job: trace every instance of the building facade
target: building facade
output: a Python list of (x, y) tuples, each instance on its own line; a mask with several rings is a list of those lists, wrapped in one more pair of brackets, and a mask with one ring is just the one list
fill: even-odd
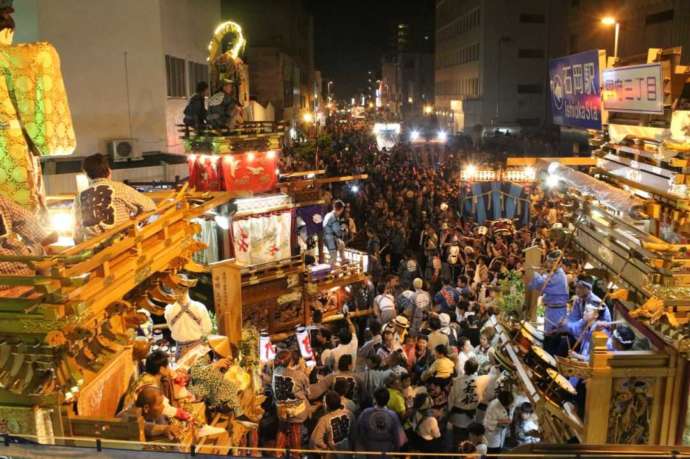
[(197, 82), (208, 79), (207, 48), (213, 31), (220, 21), (220, 0), (88, 0), (22, 0), (15, 3), (17, 28), (14, 42), (49, 41), (56, 47), (61, 56), (63, 73), (77, 137), (76, 155), (84, 156), (99, 152), (106, 153), (110, 142), (115, 139), (133, 139), (137, 152), (183, 152), (175, 124), (181, 122), (183, 109)]
[(569, 54), (592, 49), (605, 49), (608, 56), (612, 56), (614, 51), (614, 30), (612, 26), (606, 26), (600, 23), (600, 19), (606, 16), (614, 17), (620, 24), (618, 56), (629, 56), (647, 53), (648, 48), (666, 48), (682, 46), (684, 51), (681, 57), (681, 62), (687, 65), (690, 61), (690, 2), (686, 0), (610, 0), (606, 1), (586, 0), (569, 0), (568, 5), (568, 25), (567, 50)]
[(522, 0), (518, 2), (507, 0), (436, 0), (435, 109), (441, 123), (453, 132), (468, 132), (478, 125), (485, 127), (538, 127), (550, 122), (548, 102), (548, 59), (564, 53), (565, 0)]
[(415, 22), (414, 26), (406, 22), (399, 22), (393, 25), (388, 54), (382, 59), (381, 78), (376, 86), (381, 100), (381, 105), (406, 121), (412, 121), (423, 116), (424, 107), (434, 103), (434, 81), (433, 20), (426, 18)]
[(401, 102), (401, 112), (404, 119), (411, 119), (419, 117), (423, 115), (424, 107), (434, 103), (434, 57), (432, 53), (424, 52), (403, 52), (398, 54), (398, 87), (400, 91), (399, 99)]

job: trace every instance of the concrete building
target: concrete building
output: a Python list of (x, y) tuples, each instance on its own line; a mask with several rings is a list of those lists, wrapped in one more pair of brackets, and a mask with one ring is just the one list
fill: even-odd
[(434, 103), (434, 65), (433, 42), (433, 23), (432, 18), (424, 18), (427, 20), (417, 22), (414, 27), (406, 22), (400, 22), (393, 25), (393, 30), (391, 34), (390, 51), (382, 60), (381, 77), (381, 82), (378, 87), (382, 94), (386, 95), (382, 100), (382, 104), (407, 121), (411, 121), (422, 116), (424, 106)]
[(15, 2), (17, 29), (15, 42), (47, 41), (54, 44), (61, 56), (63, 73), (77, 136), (77, 155), (84, 156), (97, 152), (107, 152), (109, 142), (115, 139), (135, 139), (135, 149), (140, 152), (182, 152), (175, 124), (181, 122), (183, 109), (197, 82), (208, 79), (207, 47), (214, 29), (220, 21), (220, 0), (22, 0)]
[(404, 119), (410, 120), (419, 117), (423, 115), (423, 108), (427, 105), (433, 104), (434, 100), (434, 55), (429, 52), (403, 52), (398, 54), (397, 58), (398, 74), (398, 87), (400, 91), (399, 98), (401, 105), (401, 112)]
[(248, 66), (250, 70), (250, 98), (265, 106), (270, 103), (276, 108), (277, 119), (292, 119), (300, 105), (300, 73), (294, 59), (276, 47), (249, 46), (246, 53), (247, 59), (252, 64)]
[(606, 49), (608, 57), (613, 55), (614, 41), (614, 27), (600, 24), (600, 19), (606, 16), (614, 17), (620, 24), (618, 56), (629, 56), (646, 53), (648, 48), (665, 48), (682, 46), (684, 51), (681, 58), (683, 64), (690, 64), (690, 1), (684, 0), (610, 0), (606, 1), (584, 0), (572, 1), (568, 4), (568, 26), (567, 49), (568, 54), (593, 49)]
[(307, 110), (314, 106), (314, 55), (313, 18), (307, 11), (302, 0), (222, 0), (222, 15), (224, 19), (232, 19), (241, 25), (248, 42), (246, 57), (250, 68), (250, 98), (264, 105), (270, 102), (275, 107), (277, 119), (295, 119), (301, 110)]
[(398, 89), (398, 68), (396, 59), (388, 57), (382, 58), (381, 77), (378, 90), (380, 95), (380, 99), (379, 103), (382, 108), (396, 116), (399, 116), (400, 112), (400, 92)]
[(460, 2), (453, 0), (436, 0), (435, 109), (441, 123), (453, 132), (470, 132), (475, 125), (535, 127), (550, 123), (547, 93), (548, 83), (548, 59), (564, 53), (565, 0), (469, 0)]

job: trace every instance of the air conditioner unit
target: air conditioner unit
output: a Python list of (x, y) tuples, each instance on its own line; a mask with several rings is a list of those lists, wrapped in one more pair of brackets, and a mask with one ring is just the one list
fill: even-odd
[(112, 156), (114, 162), (122, 162), (142, 160), (143, 158), (142, 152), (138, 148), (135, 139), (116, 139), (110, 141), (108, 144), (108, 151)]

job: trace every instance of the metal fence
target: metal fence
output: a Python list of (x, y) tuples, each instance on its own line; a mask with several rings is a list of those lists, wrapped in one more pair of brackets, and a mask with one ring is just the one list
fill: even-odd
[[(80, 437), (54, 437), (55, 444), (37, 444), (37, 436), (27, 435), (18, 436), (0, 435), (0, 459), (7, 458), (37, 459), (60, 458), (80, 459), (85, 458), (119, 459), (143, 457), (157, 459), (197, 458), (206, 459), (228, 456), (236, 458), (273, 457), (277, 458), (322, 457), (334, 452), (329, 451), (302, 449), (254, 448), (230, 448), (227, 454), (209, 454), (210, 451), (219, 447), (207, 445), (188, 445), (185, 452), (180, 452), (180, 445), (171, 443), (142, 442)], [(593, 459), (616, 458), (690, 458), (690, 447), (668, 447), (635, 445), (631, 446), (619, 445), (545, 445), (539, 444), (526, 446), (509, 452), (480, 456), (487, 458), (498, 458)], [(399, 452), (337, 451), (338, 458), (394, 458), (409, 459), (430, 457), (443, 458), (480, 458), (478, 454)]]

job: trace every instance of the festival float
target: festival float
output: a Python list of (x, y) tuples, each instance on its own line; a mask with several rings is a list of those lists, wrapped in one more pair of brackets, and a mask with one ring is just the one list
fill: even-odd
[[(172, 291), (205, 283), (212, 288), (217, 329), (234, 347), (232, 372), (244, 420), (237, 420), (231, 410), (207, 416), (204, 401), (182, 402), (191, 417), (178, 422), (184, 431), (176, 443), (156, 447), (189, 452), (228, 454), (231, 448), (256, 446), (258, 423), (264, 398), (259, 380), (260, 345), (291, 337), (310, 322), (313, 303), (330, 294), (329, 316), (338, 315), (347, 285), (364, 280), (365, 256), (348, 248), (348, 262), (333, 267), (323, 264), (321, 221), (326, 206), (321, 187), (330, 183), (363, 179), (367, 176), (320, 178), (321, 170), (282, 176), (277, 169), (284, 132), (280, 124), (245, 122), (238, 111), (227, 111), (233, 118), (227, 127), (194, 130), (184, 126), (180, 129), (188, 154), (189, 182), (179, 189), (147, 193), (158, 204), (156, 209), (80, 244), (69, 243), (70, 232), (64, 230), (59, 244), (46, 256), (0, 256), (2, 262), (17, 263), (34, 272), (30, 276), (0, 276), (0, 363), (0, 431), (39, 443), (101, 447), (102, 442), (117, 441), (116, 448), (145, 449), (143, 423), (115, 417), (136, 370), (134, 330), (163, 313), (165, 304), (175, 300)], [(43, 197), (38, 156), (73, 153), (76, 143), (56, 50), (48, 43), (12, 46), (9, 37), (0, 48), (4, 73), (0, 88), (5, 93), (0, 122), (8, 128), (0, 130), (2, 162), (0, 191), (35, 213), (47, 202), (49, 214), (71, 212), (70, 199)], [(245, 40), (238, 24), (228, 21), (217, 28), (208, 49), (212, 87), (216, 91), (231, 84), (230, 103), (237, 105), (248, 98), (247, 69), (240, 56)], [(174, 363), (177, 370), (187, 370), (211, 349), (204, 342)], [(312, 240), (310, 267), (299, 244), (296, 228), (298, 219), (306, 226), (305, 235)], [(173, 353), (173, 344), (154, 336), (153, 347)], [(307, 338), (303, 347), (305, 354), (311, 352)]]
[[(580, 261), (597, 286), (597, 293), (613, 307), (613, 322), (629, 325), (636, 334), (632, 350), (608, 351), (606, 334), (593, 332), (589, 361), (550, 356), (541, 347), (544, 337), (539, 327), (534, 301), (528, 298), (524, 308), (502, 323), (501, 345), (496, 358), (537, 408), (546, 443), (575, 442), (592, 445), (627, 445), (627, 453), (635, 445), (677, 447), (690, 444), (688, 407), (689, 309), (687, 241), (688, 231), (687, 156), (690, 146), (687, 89), (690, 85), (690, 71), (680, 64), (680, 49), (651, 49), (647, 55), (622, 60), (602, 72), (601, 85), (605, 124), (591, 139), (595, 149), (591, 158), (510, 158), (508, 167), (531, 167), (544, 185), (559, 196), (566, 220), (550, 231), (568, 257)], [(577, 415), (572, 404), (577, 394), (568, 377), (587, 380), (583, 417)], [(636, 93), (619, 81), (644, 81), (645, 86)], [(546, 446), (534, 445), (523, 449), (533, 453), (556, 451)], [(530, 254), (528, 249), (526, 266), (538, 264), (542, 254)], [(633, 91), (633, 98), (620, 91)]]

